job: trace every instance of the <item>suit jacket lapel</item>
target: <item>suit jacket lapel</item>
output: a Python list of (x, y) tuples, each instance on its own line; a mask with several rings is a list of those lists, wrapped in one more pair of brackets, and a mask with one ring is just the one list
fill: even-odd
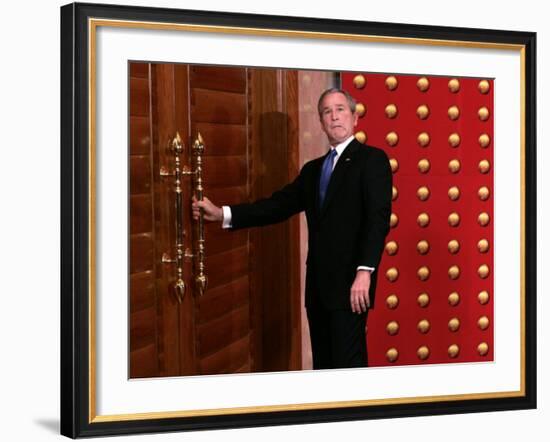
[[(360, 146), (359, 142), (352, 140), (344, 150), (337, 162), (332, 173), (325, 198), (324, 204), (320, 211), (320, 215), (323, 216), (330, 204), (339, 187), (343, 181), (348, 169), (349, 165), (351, 165), (353, 161), (353, 154)], [(317, 183), (317, 188), (320, 186)]]

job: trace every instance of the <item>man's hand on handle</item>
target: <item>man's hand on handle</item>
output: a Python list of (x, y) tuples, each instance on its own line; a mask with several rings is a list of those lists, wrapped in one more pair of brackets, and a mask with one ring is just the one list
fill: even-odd
[(371, 275), (369, 271), (365, 270), (358, 270), (354, 281), (351, 288), (350, 297), (350, 301), (352, 312), (360, 314), (367, 311), (370, 306), (369, 290), (371, 281)]
[(204, 219), (208, 221), (217, 221), (221, 222), (223, 219), (223, 211), (221, 207), (218, 207), (211, 202), (208, 198), (204, 197), (202, 201), (198, 201), (194, 195), (192, 201), (192, 207), (193, 217), (196, 221), (199, 217), (200, 213), (200, 209), (203, 209), (204, 215)]

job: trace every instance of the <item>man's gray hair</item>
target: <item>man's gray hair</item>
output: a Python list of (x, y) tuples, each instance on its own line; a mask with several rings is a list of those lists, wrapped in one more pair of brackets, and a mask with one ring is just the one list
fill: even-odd
[(326, 90), (322, 93), (318, 101), (318, 111), (320, 118), (322, 113), (322, 104), (325, 97), (331, 94), (340, 93), (344, 95), (347, 101), (349, 106), (352, 113), (355, 113), (356, 109), (356, 100), (345, 90), (338, 88), (334, 87)]

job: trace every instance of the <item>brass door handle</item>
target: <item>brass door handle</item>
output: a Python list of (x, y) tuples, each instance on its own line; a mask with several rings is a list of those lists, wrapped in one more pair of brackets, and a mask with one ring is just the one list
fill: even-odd
[(207, 287), (207, 277), (205, 273), (205, 248), (204, 225), (204, 216), (201, 210), (198, 222), (196, 249), (194, 253), (183, 249), (186, 235), (184, 227), (182, 197), (182, 176), (192, 176), (197, 200), (203, 200), (202, 161), (202, 156), (204, 152), (204, 143), (200, 133), (194, 143), (192, 149), (192, 153), (195, 160), (195, 171), (181, 165), (180, 155), (185, 151), (179, 132), (175, 138), (168, 144), (175, 157), (175, 166), (173, 172), (169, 171), (163, 166), (160, 170), (160, 176), (164, 178), (169, 177), (174, 177), (174, 185), (176, 213), (176, 259), (170, 258), (170, 253), (162, 253), (162, 264), (176, 264), (176, 280), (173, 285), (173, 289), (178, 302), (182, 303), (186, 290), (186, 286), (183, 280), (183, 269), (184, 259), (194, 259), (195, 284), (199, 294), (203, 295)]
[[(197, 228), (198, 237), (196, 242), (197, 246), (195, 253), (195, 282), (200, 295), (203, 295), (207, 288), (208, 280), (205, 271), (205, 246), (204, 223), (204, 214), (201, 208), (198, 223), (198, 230)], [(201, 135), (199, 133), (193, 145), (193, 155), (195, 159), (195, 169), (194, 173), (195, 191), (197, 200), (202, 201), (204, 188), (203, 189), (202, 166), (202, 156), (204, 153), (204, 142)]]
[(182, 195), (181, 181), (182, 175), (180, 160), (180, 155), (184, 152), (184, 147), (179, 133), (177, 133), (175, 138), (170, 142), (168, 147), (174, 155), (175, 159), (175, 166), (173, 171), (168, 171), (165, 167), (161, 167), (160, 173), (161, 177), (174, 177), (174, 185), (176, 213), (176, 245), (175, 249), (176, 255), (175, 259), (170, 258), (170, 253), (163, 253), (162, 258), (162, 262), (166, 264), (169, 263), (176, 265), (176, 280), (173, 285), (173, 291), (179, 303), (181, 304), (185, 295), (186, 287), (183, 278), (183, 260), (184, 256), (183, 247), (185, 232), (183, 228), (183, 218)]
[(175, 282), (174, 287), (175, 296), (180, 304), (184, 301), (183, 300), (185, 292), (185, 284), (183, 280), (180, 279)]

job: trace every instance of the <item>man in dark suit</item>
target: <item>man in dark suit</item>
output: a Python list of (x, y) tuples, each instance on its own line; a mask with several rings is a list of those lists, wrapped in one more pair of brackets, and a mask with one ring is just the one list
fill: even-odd
[(196, 219), (202, 207), (206, 221), (221, 221), (224, 227), (235, 229), (259, 226), (280, 222), (301, 211), (305, 211), (308, 225), (308, 249), (306, 279), (306, 306), (310, 331), (314, 369), (360, 367), (367, 366), (365, 327), (368, 309), (374, 306), (377, 271), (389, 227), (392, 193), (392, 176), (388, 158), (382, 150), (359, 143), (353, 136), (358, 119), (355, 100), (345, 91), (333, 88), (324, 92), (319, 99), (318, 110), (322, 127), (328, 138), (331, 148), (327, 154), (305, 164), (295, 180), (269, 197), (252, 203), (218, 207), (206, 198), (201, 201), (193, 201), (193, 214)]

